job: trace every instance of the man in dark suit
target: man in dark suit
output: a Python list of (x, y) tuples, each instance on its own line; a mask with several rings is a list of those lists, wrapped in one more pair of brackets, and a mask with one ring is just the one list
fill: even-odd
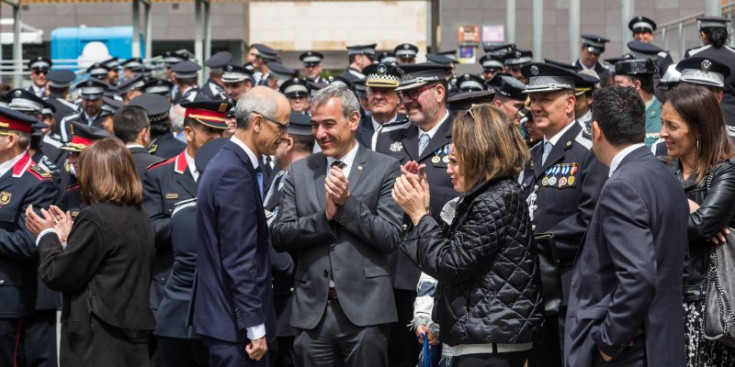
[(402, 214), (391, 196), (392, 185), (400, 170), (398, 162), (360, 146), (355, 137), (360, 117), (357, 97), (343, 85), (331, 85), (316, 93), (312, 100), (311, 118), (313, 131), (322, 152), (293, 163), (284, 185), (278, 216), (272, 230), (273, 245), (277, 250), (300, 251), (292, 304), (291, 325), (299, 330), (294, 345), (297, 366), (387, 366), (388, 324), (397, 320), (388, 261), (389, 254), (396, 250), (400, 239)]
[[(452, 70), (450, 66), (431, 63), (421, 63), (401, 66), (405, 73), (397, 90), (402, 93), (410, 123), (397, 125), (385, 124), (375, 136), (375, 151), (394, 157), (404, 164), (412, 160), (423, 166), (430, 186), (430, 200), (431, 213), (439, 222), (441, 210), (446, 203), (459, 195), (454, 189), (446, 170), (449, 159), (448, 155), (451, 142), (452, 116), (446, 108), (447, 88), (446, 73)], [(420, 344), (416, 342), (415, 334), (406, 327), (413, 319), (413, 307), (420, 270), (402, 251), (397, 250), (390, 255), (391, 273), (394, 278), (394, 284), (398, 321), (391, 326), (389, 357), (391, 366), (416, 366)], [(406, 224), (410, 226), (410, 220), (406, 219)]]
[(141, 106), (125, 106), (115, 113), (113, 125), (115, 136), (123, 142), (131, 153), (137, 171), (141, 181), (147, 168), (155, 163), (160, 162), (163, 158), (149, 154), (147, 148), (150, 142), (150, 123), (148, 119), (146, 110)]
[(209, 353), (210, 366), (269, 366), (268, 343), (274, 341), (275, 329), (270, 268), (268, 250), (270, 241), (267, 223), (262, 204), (263, 193), (261, 164), (258, 156), (273, 155), (279, 143), (286, 135), (290, 112), (289, 104), (285, 97), (266, 87), (256, 87), (247, 92), (238, 102), (236, 110), (237, 128), (235, 134), (208, 163), (199, 190), (197, 219), (200, 242), (197, 253), (197, 270), (194, 287), (192, 311), (194, 329), (200, 335)]
[(682, 276), (687, 243), (688, 206), (686, 197), (674, 175), (645, 146), (644, 105), (635, 92), (627, 88), (616, 87), (599, 91), (595, 96), (592, 124), (593, 150), (598, 159), (610, 169), (609, 177), (602, 189), (585, 240), (573, 270), (565, 337), (565, 367), (604, 366), (685, 366), (685, 354)]
[[(0, 366), (23, 366), (27, 363), (25, 346), (26, 332), (29, 318), (54, 324), (56, 311), (34, 315), (37, 290), (37, 249), (25, 223), (25, 213), (28, 205), (33, 204), (35, 208), (47, 208), (56, 197), (57, 192), (49, 173), (33, 163), (26, 149), (30, 142), (31, 126), (36, 120), (19, 112), (0, 107), (0, 117), (4, 125), (0, 129)], [(47, 339), (42, 346), (37, 338), (34, 347), (37, 351), (53, 349), (55, 337), (51, 336), (50, 346)], [(46, 362), (56, 362), (55, 353)]]
[(593, 212), (599, 191), (607, 176), (607, 169), (593, 156), (590, 138), (574, 115), (576, 103), (575, 91), (578, 75), (572, 70), (545, 63), (533, 63), (524, 67), (522, 72), (530, 80), (526, 91), (530, 96), (530, 109), (533, 115), (535, 127), (544, 134), (543, 140), (531, 148), (531, 161), (521, 175), (519, 181), (526, 194), (535, 234), (552, 234), (554, 241), (537, 241), (541, 270), (546, 273), (541, 277), (546, 305), (546, 320), (540, 337), (529, 354), (529, 367), (553, 367), (562, 365), (561, 344), (572, 265)]
[(406, 116), (398, 113), (398, 109), (401, 103), (401, 99), (395, 90), (399, 86), (402, 73), (394, 64), (371, 64), (363, 70), (366, 76), (365, 81), (368, 107), (371, 112), (369, 116), (363, 116), (357, 132), (357, 138), (359, 143), (370, 149), (374, 149), (373, 144), (373, 134), (384, 126), (398, 122), (406, 123)]

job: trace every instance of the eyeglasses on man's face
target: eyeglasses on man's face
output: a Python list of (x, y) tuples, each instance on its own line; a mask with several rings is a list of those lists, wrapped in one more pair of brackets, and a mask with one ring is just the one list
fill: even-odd
[(253, 112), (253, 113), (257, 114), (266, 120), (276, 125), (281, 133), (285, 132), (287, 129), (288, 125), (283, 123), (281, 123), (261, 113), (254, 111)]

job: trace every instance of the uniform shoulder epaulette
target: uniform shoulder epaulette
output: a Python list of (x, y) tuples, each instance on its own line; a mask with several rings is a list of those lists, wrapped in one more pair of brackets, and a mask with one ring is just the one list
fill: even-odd
[(79, 184), (73, 184), (69, 186), (66, 189), (66, 191), (70, 191), (81, 188)]
[(52, 178), (52, 173), (46, 170), (42, 167), (38, 165), (34, 164), (31, 164), (27, 170), (39, 179), (43, 180)]
[(154, 163), (149, 166), (148, 166), (146, 170), (151, 170), (164, 165), (172, 163), (175, 161), (176, 157), (173, 157), (166, 160), (159, 162)]
[(406, 129), (411, 126), (410, 120), (409, 122), (408, 119), (403, 119), (405, 120), (400, 120), (388, 123), (384, 125), (383, 126), (380, 130), (381, 133), (386, 133), (403, 129)]
[(711, 45), (703, 45), (705, 46), (695, 47), (690, 49), (685, 52), (686, 57), (692, 57), (696, 55), (698, 53), (711, 47)]
[(148, 153), (150, 154), (154, 154), (157, 150), (158, 149), (158, 145), (156, 144), (152, 144), (148, 149)]
[(731, 47), (727, 45), (724, 45), (723, 48), (729, 50), (731, 52), (735, 53), (735, 49), (734, 49)]
[(582, 130), (575, 138), (574, 140), (588, 149), (592, 149), (592, 140), (591, 135), (584, 130)]

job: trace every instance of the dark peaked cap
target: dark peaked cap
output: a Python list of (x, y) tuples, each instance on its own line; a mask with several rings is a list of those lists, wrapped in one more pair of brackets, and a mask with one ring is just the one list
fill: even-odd
[(404, 74), (402, 78), (400, 86), (395, 91), (414, 89), (428, 84), (447, 80), (446, 79), (446, 74), (451, 70), (451, 66), (432, 63), (417, 63), (419, 64), (402, 65), (398, 67), (403, 70)]
[(576, 73), (568, 69), (554, 65), (543, 63), (532, 63), (522, 68), (522, 74), (529, 79), (529, 83), (526, 89), (525, 93), (547, 92), (568, 89), (575, 89), (575, 84), (577, 77)]

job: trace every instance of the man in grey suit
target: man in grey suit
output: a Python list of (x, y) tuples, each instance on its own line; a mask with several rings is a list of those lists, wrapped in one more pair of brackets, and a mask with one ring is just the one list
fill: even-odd
[(298, 251), (299, 257), (292, 301), (291, 325), (298, 330), (294, 345), (296, 364), (302, 366), (387, 366), (388, 324), (397, 320), (387, 256), (399, 246), (402, 217), (400, 209), (391, 197), (392, 184), (401, 171), (398, 161), (367, 149), (357, 144), (356, 133), (360, 119), (358, 98), (344, 86), (332, 85), (317, 92), (312, 100), (311, 117), (312, 130), (322, 151), (293, 164), (282, 189), (280, 209), (272, 230), (272, 243), (278, 251)]
[(604, 88), (595, 94), (592, 121), (593, 150), (597, 158), (610, 169), (609, 177), (602, 189), (579, 255), (573, 269), (564, 343), (565, 367), (608, 366), (658, 366), (677, 367), (685, 365), (685, 353), (682, 279), (687, 242), (688, 207), (686, 198), (673, 173), (643, 145), (645, 134), (645, 108), (635, 91), (622, 87)]

